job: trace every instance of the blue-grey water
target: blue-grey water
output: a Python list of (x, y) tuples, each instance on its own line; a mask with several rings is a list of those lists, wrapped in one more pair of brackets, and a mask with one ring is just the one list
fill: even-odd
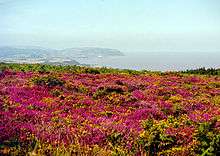
[(82, 58), (77, 60), (81, 63), (91, 64), (95, 66), (103, 66), (124, 69), (146, 70), (163, 71), (174, 71), (190, 69), (194, 69), (202, 67), (211, 68), (220, 68), (220, 52), (171, 52), (167, 53), (163, 52), (148, 52), (144, 53), (125, 53), (125, 56), (104, 57), (90, 58), (91, 59), (86, 58)]

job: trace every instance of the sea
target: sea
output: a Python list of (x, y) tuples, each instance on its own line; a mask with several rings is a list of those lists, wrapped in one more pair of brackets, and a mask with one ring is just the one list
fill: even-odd
[(123, 53), (126, 55), (122, 56), (114, 56), (104, 57), (100, 56), (92, 58), (81, 58), (77, 60), (81, 63), (88, 64), (92, 66), (101, 67), (108, 67), (122, 69), (144, 70), (159, 71), (181, 71), (189, 69), (196, 69), (204, 67), (207, 68), (220, 68), (220, 51), (218, 52), (135, 52), (131, 52)]

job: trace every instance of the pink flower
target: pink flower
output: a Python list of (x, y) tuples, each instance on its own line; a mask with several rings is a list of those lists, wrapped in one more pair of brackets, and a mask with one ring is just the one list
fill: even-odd
[(141, 91), (137, 90), (136, 90), (132, 92), (132, 96), (136, 98), (137, 99), (141, 100), (145, 98), (145, 96)]

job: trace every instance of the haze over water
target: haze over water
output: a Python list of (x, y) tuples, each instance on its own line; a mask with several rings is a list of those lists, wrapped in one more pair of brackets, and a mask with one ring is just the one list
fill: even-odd
[(124, 69), (145, 70), (164, 71), (177, 71), (182, 70), (199, 68), (203, 67), (210, 68), (219, 68), (220, 66), (220, 62), (219, 60), (220, 56), (220, 52), (214, 52), (204, 53), (200, 52), (199, 54), (195, 52), (181, 52), (183, 53), (177, 52), (171, 52), (167, 53), (159, 52), (147, 52), (143, 53), (128, 53), (124, 56), (107, 57), (87, 59), (86, 58), (80, 59), (78, 60), (82, 63), (91, 64), (95, 66), (101, 66), (117, 68)]

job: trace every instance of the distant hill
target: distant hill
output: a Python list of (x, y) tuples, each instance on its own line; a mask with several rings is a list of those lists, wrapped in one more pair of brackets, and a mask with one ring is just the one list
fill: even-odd
[(0, 61), (2, 62), (15, 63), (40, 63), (55, 64), (70, 65), (68, 64), (75, 65), (80, 65), (80, 63), (76, 61), (77, 59), (82, 58), (107, 57), (110, 56), (123, 56), (124, 54), (118, 50), (114, 49), (104, 48), (93, 47), (73, 48), (64, 49), (60, 50), (54, 49), (50, 49), (39, 47), (0, 47)]
[(103, 48), (89, 47), (86, 47), (82, 48), (70, 48), (58, 51), (57, 52), (62, 54), (63, 55), (72, 55), (72, 57), (98, 57), (103, 56), (101, 57), (110, 56), (123, 56), (124, 54), (118, 50), (114, 49)]

